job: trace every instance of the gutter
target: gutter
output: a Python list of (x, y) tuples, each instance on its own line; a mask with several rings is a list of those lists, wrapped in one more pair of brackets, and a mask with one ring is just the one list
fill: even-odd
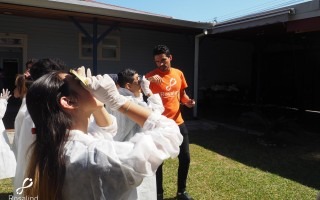
[(217, 25), (217, 28), (228, 26), (232, 26), (238, 24), (247, 23), (245, 22), (250, 22), (262, 19), (264, 19), (277, 16), (284, 15), (295, 15), (296, 13), (294, 8), (287, 8), (289, 9), (277, 10), (272, 12), (268, 12), (257, 15), (245, 17), (243, 18), (238, 18), (240, 19), (224, 22), (222, 23)]
[(285, 22), (292, 20), (297, 20), (297, 11), (298, 9), (290, 7), (288, 8), (280, 9), (257, 14), (250, 15), (232, 20), (223, 22), (217, 24), (213, 30), (212, 28), (210, 34), (214, 34), (219, 33), (231, 31), (243, 29), (247, 29), (253, 27), (261, 26), (265, 25), (270, 24)]

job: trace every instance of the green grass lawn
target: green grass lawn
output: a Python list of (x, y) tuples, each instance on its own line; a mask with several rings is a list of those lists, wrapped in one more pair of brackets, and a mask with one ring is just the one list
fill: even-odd
[[(285, 147), (266, 147), (257, 143), (255, 136), (242, 133), (222, 127), (219, 127), (214, 130), (206, 131), (189, 131), (190, 142), (191, 162), (188, 181), (188, 192), (197, 200), (211, 200), (244, 199), (271, 200), (275, 199), (286, 200), (315, 200), (320, 186), (320, 152), (319, 137), (309, 135), (301, 137), (297, 136), (296, 140), (290, 140), (290, 143)], [(174, 199), (176, 190), (177, 159), (168, 159), (163, 166), (164, 172), (164, 179), (165, 199), (170, 200)], [(12, 192), (12, 183), (11, 179), (0, 180), (0, 200), (7, 199), (8, 194)]]
[[(280, 176), (271, 172), (266, 172), (254, 167), (247, 166), (197, 145), (191, 144), (192, 161), (189, 173), (188, 186), (188, 192), (192, 195), (194, 199), (201, 200), (245, 199), (244, 200), (252, 199), (263, 200), (278, 199), (315, 200), (317, 190), (294, 181)], [(176, 171), (178, 163), (176, 159), (167, 161), (164, 166), (164, 173), (166, 174), (164, 180), (165, 184), (165, 199), (174, 199), (176, 188)]]
[(7, 178), (9, 179), (1, 179), (0, 182), (0, 200), (9, 200), (9, 195), (12, 195), (13, 187), (13, 182), (11, 178)]
[[(319, 136), (296, 136), (296, 140), (290, 139), (286, 147), (266, 147), (258, 144), (256, 136), (246, 134), (225, 128), (219, 127), (215, 130), (209, 131), (190, 131), (189, 135), (190, 141), (191, 162), (188, 181), (188, 192), (197, 200), (208, 200), (241, 199), (248, 200), (255, 199), (260, 200), (264, 199), (268, 200), (272, 199), (305, 200), (315, 200), (320, 186), (320, 174), (319, 169), (320, 159)], [(176, 191), (176, 179), (178, 159), (166, 161), (163, 167), (164, 171), (165, 199), (169, 200), (174, 199)]]

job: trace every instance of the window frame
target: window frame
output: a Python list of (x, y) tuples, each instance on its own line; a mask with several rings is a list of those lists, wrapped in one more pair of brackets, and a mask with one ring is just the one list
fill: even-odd
[[(102, 60), (119, 61), (120, 59), (120, 37), (118, 36), (110, 35), (112, 36), (107, 36), (102, 40), (114, 40), (115, 44), (107, 45), (109, 44), (103, 44), (103, 41), (99, 42), (97, 49), (97, 52), (98, 60)], [(79, 33), (79, 58), (81, 59), (88, 60), (92, 60), (92, 54), (91, 52), (91, 56), (89, 56), (83, 55), (83, 49), (86, 48), (91, 49), (92, 52), (92, 42), (91, 44), (83, 44), (83, 38), (87, 37), (83, 34)], [(114, 50), (115, 56), (116, 57), (103, 57), (103, 50), (105, 49), (109, 49)]]

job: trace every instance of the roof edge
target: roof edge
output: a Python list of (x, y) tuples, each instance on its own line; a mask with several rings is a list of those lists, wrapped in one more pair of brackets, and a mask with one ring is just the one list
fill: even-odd
[(152, 15), (148, 13), (140, 13), (127, 10), (117, 10), (99, 7), (97, 2), (94, 3), (98, 6), (93, 6), (93, 2), (84, 1), (80, 1), (76, 4), (72, 1), (64, 0), (63, 2), (58, 0), (22, 0), (24, 1), (18, 0), (1, 0), (1, 3), (21, 5), (35, 7), (68, 11), (85, 13), (88, 14), (94, 14), (104, 16), (109, 16), (119, 18), (130, 19), (149, 22), (154, 22), (156, 23), (172, 25), (184, 27), (198, 29), (211, 29), (214, 25), (213, 23), (205, 22), (196, 22), (177, 19), (165, 17), (157, 15)]

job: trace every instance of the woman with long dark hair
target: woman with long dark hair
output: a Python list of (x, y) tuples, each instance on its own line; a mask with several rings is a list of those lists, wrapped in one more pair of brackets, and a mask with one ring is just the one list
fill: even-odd
[(32, 80), (31, 80), (23, 74), (19, 74), (16, 76), (15, 83), (15, 88), (13, 94), (14, 97), (22, 100), (19, 110), (15, 118), (14, 125), (14, 130), (15, 130), (13, 142), (13, 149), (16, 157), (17, 159), (18, 151), (19, 147), (18, 149), (19, 138), (23, 131), (21, 130), (21, 126), (23, 122), (23, 119), (27, 111), (26, 102), (26, 95), (27, 91), (30, 86), (32, 82)]
[[(164, 160), (170, 157), (176, 157), (179, 153), (179, 149), (182, 139), (178, 126), (171, 120), (129, 101), (119, 93), (113, 81), (108, 75), (102, 76), (95, 76), (86, 78), (86, 87), (72, 75), (58, 72), (54, 72), (43, 76), (33, 83), (27, 93), (26, 102), (29, 113), (35, 125), (36, 140), (31, 149), (32, 153), (26, 176), (32, 183), (31, 187), (24, 189), (24, 196), (48, 200), (53, 199), (113, 199), (128, 199), (130, 189), (139, 185), (144, 177), (154, 175), (157, 168)], [(138, 133), (128, 142), (115, 142), (108, 131), (104, 131), (105, 137), (97, 139), (88, 132), (88, 122), (91, 115), (102, 108), (104, 104), (112, 110), (117, 110), (130, 118), (142, 127), (142, 131)], [(100, 116), (101, 121), (108, 120), (107, 112), (104, 116)], [(100, 131), (107, 130), (102, 126)]]

